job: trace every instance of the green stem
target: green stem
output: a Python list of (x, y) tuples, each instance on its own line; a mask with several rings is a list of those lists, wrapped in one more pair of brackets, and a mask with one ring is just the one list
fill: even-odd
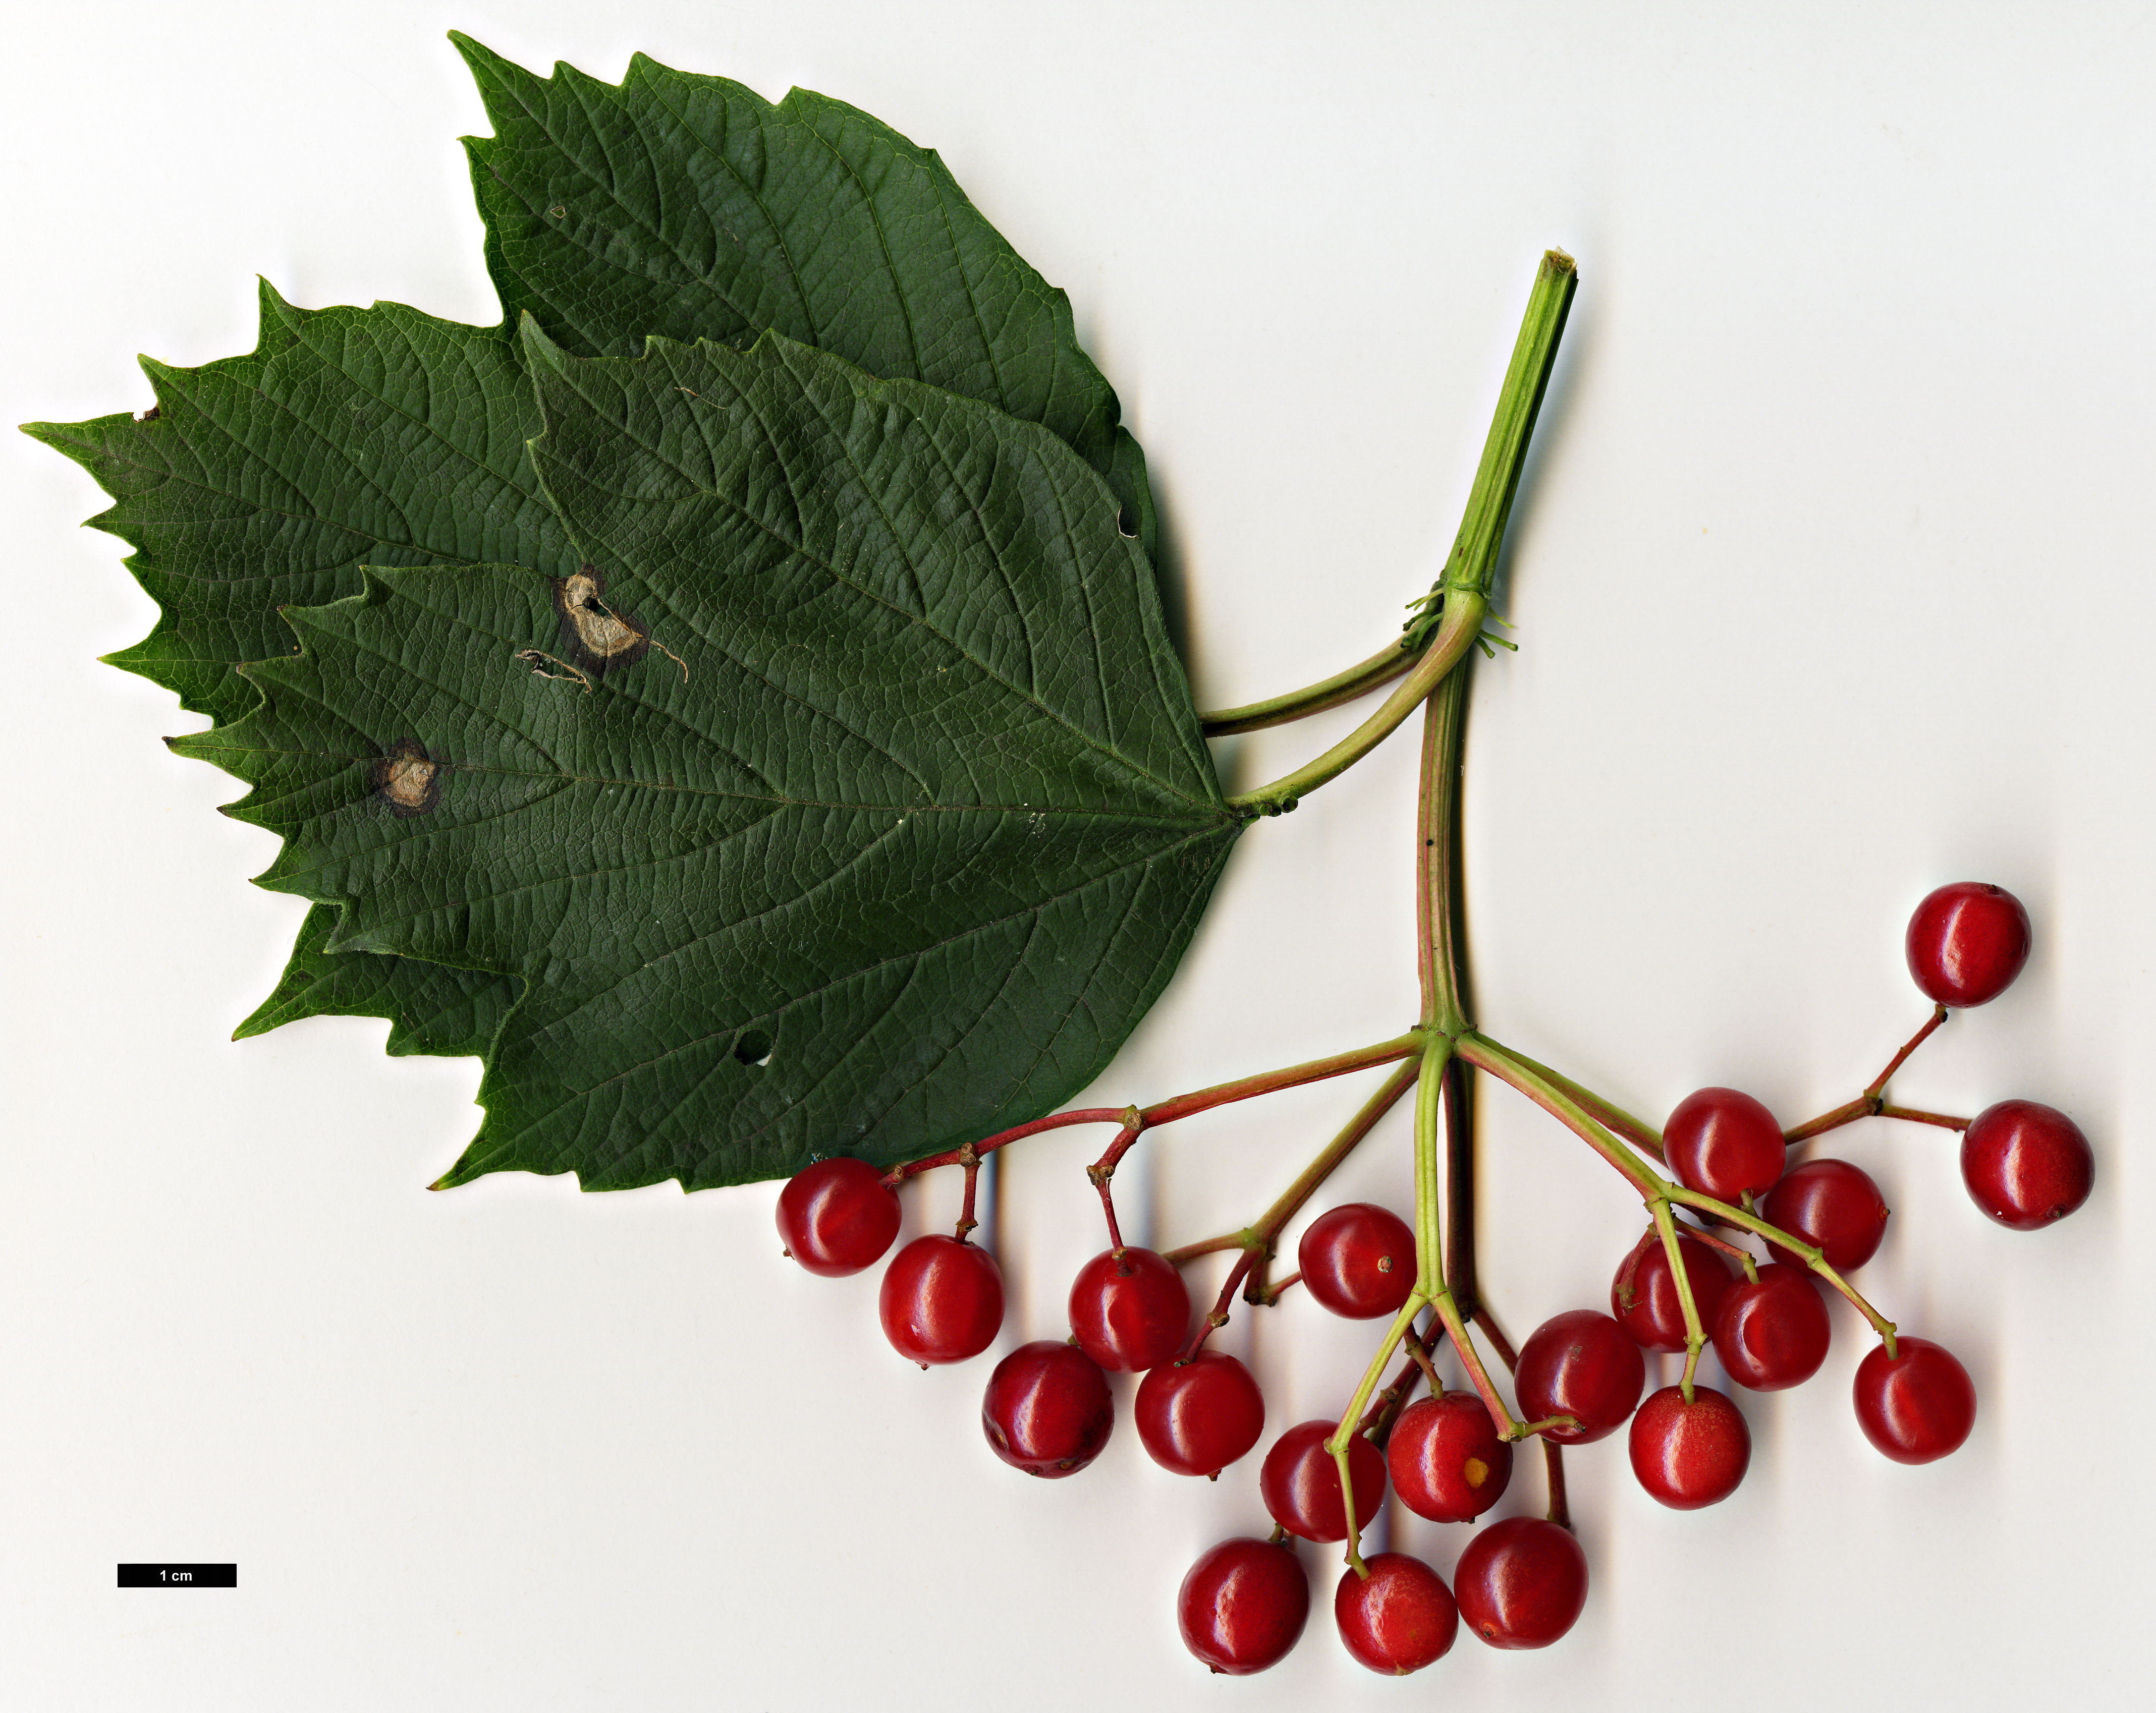
[(1399, 1066), (1316, 1158), (1299, 1175), (1257, 1221), (1237, 1232), (1185, 1245), (1168, 1253), (1165, 1259), (1176, 1266), (1202, 1255), (1229, 1249), (1269, 1249), (1282, 1228), (1418, 1079), (1419, 1060)]
[(1680, 1245), (1677, 1224), (1666, 1197), (1656, 1197), (1649, 1204), (1678, 1294), (1680, 1305), (1686, 1329), (1686, 1357), (1680, 1385), (1683, 1401), (1689, 1405), (1694, 1401), (1694, 1380), (1700, 1354), (1707, 1338)]
[(1359, 699), (1409, 670), (1423, 652), (1409, 649), (1404, 641), (1397, 641), (1370, 658), (1327, 680), (1275, 698), (1215, 712), (1201, 712), (1199, 717), (1204, 734), (1209, 738), (1235, 735), (1288, 723)]
[(1392, 732), (1443, 679), (1480, 635), (1503, 537), (1577, 281), (1575, 264), (1560, 251), (1547, 252), (1538, 270), (1458, 535), (1437, 587), (1443, 603), (1437, 633), (1414, 669), (1370, 719), (1319, 758), (1271, 784), (1229, 799), (1229, 808), (1247, 814), (1286, 813), (1304, 796), (1346, 770)]

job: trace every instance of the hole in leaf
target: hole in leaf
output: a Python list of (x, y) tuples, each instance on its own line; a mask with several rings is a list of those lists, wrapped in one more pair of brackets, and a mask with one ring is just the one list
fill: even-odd
[(761, 1067), (768, 1062), (773, 1049), (774, 1043), (770, 1034), (760, 1029), (752, 1029), (742, 1033), (737, 1039), (733, 1049), (733, 1056), (743, 1064)]
[(564, 205), (557, 205), (551, 208), (548, 211), (550, 217), (557, 219), (565, 218), (567, 211)]
[(1125, 538), (1136, 538), (1139, 533), (1138, 521), (1133, 506), (1125, 504), (1119, 510), (1116, 521), (1119, 531)]

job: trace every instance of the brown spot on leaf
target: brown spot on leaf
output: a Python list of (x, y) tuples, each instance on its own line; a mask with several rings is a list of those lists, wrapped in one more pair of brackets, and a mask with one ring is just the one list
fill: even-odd
[(575, 664), (597, 675), (642, 658), (650, 645), (649, 632), (635, 617), (605, 600), (603, 582), (592, 566), (587, 563), (574, 575), (555, 582), (555, 603), (562, 620), (562, 637), (566, 650)]
[(446, 769), (440, 759), (434, 757), (415, 740), (406, 739), (395, 743), (375, 764), (372, 777), (376, 791), (393, 813), (402, 818), (415, 817), (429, 812), (439, 803)]

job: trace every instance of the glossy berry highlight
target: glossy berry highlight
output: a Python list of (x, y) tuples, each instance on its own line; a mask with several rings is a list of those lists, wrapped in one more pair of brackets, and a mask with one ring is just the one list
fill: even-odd
[[(1611, 1285), (1611, 1313), (1629, 1336), (1645, 1349), (1665, 1351), (1686, 1350), (1687, 1337), (1680, 1294), (1660, 1232), (1650, 1227), (1620, 1265)], [(1694, 1237), (1681, 1233), (1677, 1243), (1702, 1328), (1711, 1328), (1722, 1298), (1735, 1277), (1733, 1267), (1718, 1252)]]
[[(1345, 1540), (1348, 1532), (1337, 1465), (1326, 1445), (1337, 1424), (1329, 1419), (1301, 1423), (1286, 1430), (1269, 1450), (1260, 1469), (1260, 1495), (1268, 1511), (1279, 1526), (1301, 1538), (1321, 1543)], [(1367, 1527), (1382, 1505), (1386, 1482), (1386, 1456), (1359, 1433), (1348, 1440), (1349, 1470), (1358, 1527)]]
[(1778, 1261), (1759, 1267), (1757, 1281), (1741, 1280), (1732, 1285), (1724, 1297), (1712, 1331), (1712, 1344), (1727, 1375), (1734, 1382), (1756, 1391), (1787, 1389), (1810, 1378), (1823, 1363), (1830, 1342), (1831, 1326), (1825, 1304), (1809, 1270)]
[(791, 1177), (781, 1191), (776, 1211), (777, 1225), (787, 1253), (807, 1270), (823, 1277), (846, 1276), (866, 1269), (887, 1252), (901, 1225), (901, 1206), (896, 1192), (884, 1183), (879, 1168), (855, 1158), (839, 1157), (814, 1162)]
[(1642, 1487), (1661, 1504), (1678, 1510), (1696, 1510), (1719, 1502), (1738, 1489), (1748, 1466), (1752, 1443), (1745, 1419), (1728, 1397), (1708, 1387), (1695, 1387), (1693, 1401), (1687, 1404), (1679, 1386), (1669, 1386), (1650, 1395), (1634, 1414), (1629, 1433), (1629, 1452), (1633, 1469)]
[(1148, 1372), (1139, 1386), (1133, 1416), (1141, 1442), (1156, 1463), (1174, 1473), (1210, 1477), (1250, 1452), (1262, 1434), (1265, 1411), (1262, 1393), (1247, 1367), (1233, 1356), (1203, 1349), (1188, 1362), (1164, 1364)]
[(1434, 1663), (1449, 1651), (1458, 1633), (1459, 1608), (1450, 1589), (1435, 1570), (1418, 1558), (1396, 1552), (1373, 1554), (1366, 1562), (1367, 1577), (1348, 1567), (1337, 1587), (1334, 1604), (1336, 1623), (1342, 1643), (1352, 1657), (1373, 1671), (1404, 1676)]
[(1967, 881), (1943, 886), (1926, 895), (1912, 915), (1904, 943), (1909, 970), (1919, 989), (1936, 1003), (1953, 1008), (1984, 1004), (2005, 991), (2024, 968), (2033, 941), (2030, 918), (2017, 898), (2000, 887)]
[(1141, 1372), (1168, 1361), (1180, 1351), (1189, 1331), (1191, 1305), (1188, 1290), (1178, 1271), (1158, 1253), (1144, 1248), (1130, 1247), (1096, 1255), (1080, 1271), (1070, 1293), (1068, 1311), (1072, 1333), (1085, 1353), (1106, 1371)]
[(1486, 1644), (1503, 1649), (1529, 1649), (1548, 1646), (1566, 1634), (1584, 1609), (1588, 1589), (1588, 1567), (1584, 1552), (1569, 1531), (1540, 1518), (1510, 1517), (1484, 1526), (1469, 1541), (1455, 1567), (1453, 1587), (1463, 1623)]
[(1312, 1223), (1298, 1245), (1298, 1264), (1305, 1288), (1327, 1310), (1348, 1319), (1372, 1320), (1397, 1313), (1413, 1290), (1415, 1274), (1414, 1241), (1411, 1228), (1391, 1211), (1372, 1203), (1357, 1203), (1333, 1208)]
[(1639, 1400), (1646, 1374), (1640, 1349), (1612, 1317), (1589, 1309), (1561, 1313), (1538, 1326), (1520, 1349), (1513, 1380), (1522, 1415), (1531, 1423), (1560, 1414), (1575, 1417), (1578, 1426), (1547, 1429), (1547, 1437), (1561, 1444), (1584, 1444), (1606, 1437), (1626, 1420)]
[(1671, 1114), (1663, 1132), (1667, 1163), (1683, 1185), (1735, 1204), (1748, 1192), (1756, 1196), (1770, 1187), (1782, 1175), (1786, 1155), (1782, 1129), (1769, 1110), (1754, 1097), (1736, 1090), (1716, 1086), (1702, 1089), (1686, 1097)]
[[(1822, 1249), (1827, 1264), (1846, 1274), (1873, 1258), (1883, 1239), (1890, 1213), (1882, 1195), (1869, 1174), (1849, 1162), (1825, 1158), (1807, 1162), (1789, 1170), (1761, 1203), (1760, 1213), (1767, 1221)], [(1780, 1245), (1769, 1244), (1776, 1259), (1794, 1264), (1803, 1264), (1797, 1254)]]
[(894, 1349), (923, 1367), (964, 1361), (985, 1351), (995, 1340), (1004, 1315), (1004, 1295), (999, 1267), (985, 1251), (952, 1236), (933, 1233), (914, 1239), (893, 1256), (882, 1280), (879, 1306), (882, 1326)]
[(2094, 1151), (2079, 1127), (2062, 1112), (2036, 1102), (2013, 1100), (1997, 1103), (1979, 1113), (1964, 1133), (1959, 1156), (1962, 1177), (1972, 1198), (1989, 1218), (2015, 1230), (2031, 1231), (2052, 1223), (2081, 1207), (2093, 1189)]
[(1912, 1464), (1937, 1461), (1960, 1448), (1972, 1431), (1976, 1411), (1975, 1390), (1964, 1366), (1945, 1348), (1922, 1338), (1901, 1336), (1895, 1357), (1889, 1357), (1883, 1345), (1871, 1351), (1859, 1367), (1853, 1387), (1855, 1409), (1862, 1431), (1876, 1449), (1895, 1462)]
[(1065, 1342), (1043, 1341), (1025, 1344), (1004, 1358), (993, 1371), (983, 1397), (982, 1419), (985, 1437), (998, 1456), (1010, 1465), (1044, 1479), (1067, 1476), (1089, 1465), (1107, 1443), (1114, 1424), (1113, 1399), (1103, 1371), (1081, 1349)]
[(1243, 1675), (1265, 1669), (1285, 1658), (1300, 1636), (1307, 1618), (1310, 1599), (1308, 1580), (1291, 1546), (1241, 1537), (1224, 1542), (1203, 1554), (1185, 1575), (1178, 1594), (1178, 1624), (1186, 1647), (1214, 1673)]
[(1513, 1447), (1500, 1436), (1484, 1402), (1473, 1392), (1450, 1392), (1411, 1403), (1397, 1418), (1386, 1446), (1386, 1464), (1395, 1493), (1409, 1510), (1427, 1520), (1445, 1522), (1470, 1522), (1492, 1507), (1506, 1491), (1513, 1466)]

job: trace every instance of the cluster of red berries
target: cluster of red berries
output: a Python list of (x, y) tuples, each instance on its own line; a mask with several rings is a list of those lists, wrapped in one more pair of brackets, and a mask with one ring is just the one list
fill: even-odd
[[(1070, 1339), (1025, 1343), (996, 1364), (983, 1399), (983, 1429), (998, 1458), (1036, 1476), (1065, 1477), (1095, 1460), (1115, 1423), (1107, 1371), (1142, 1372), (1133, 1415), (1145, 1450), (1171, 1472), (1213, 1477), (1255, 1449), (1265, 1428), (1265, 1399), (1245, 1365), (1192, 1336), (1192, 1304), (1178, 1269), (1154, 1250), (1122, 1246), (1083, 1266), (1069, 1295)], [(1389, 1487), (1411, 1511), (1433, 1521), (1474, 1522), (1505, 1494), (1513, 1447), (1481, 1396), (1445, 1389), (1399, 1408), (1347, 1440), (1352, 1530), (1327, 1419), (1289, 1427), (1261, 1461), (1259, 1492), (1278, 1530), (1272, 1540), (1232, 1539), (1203, 1554), (1182, 1583), (1178, 1617), (1189, 1649), (1217, 1672), (1252, 1673), (1283, 1658), (1305, 1627), (1311, 1591), (1289, 1537), (1327, 1543), (1360, 1536)], [(1750, 1432), (1728, 1396), (1686, 1380), (1642, 1398), (1645, 1351), (1691, 1351), (1684, 1298), (1660, 1228), (1650, 1228), (1616, 1269), (1608, 1314), (1582, 1309), (1553, 1316), (1520, 1347), (1512, 1376), (1522, 1418), (1561, 1445), (1601, 1440), (1629, 1423), (1630, 1461), (1645, 1490), (1673, 1509), (1700, 1509), (1733, 1493), (1750, 1462)], [(1435, 1661), (1452, 1646), (1461, 1617), (1482, 1641), (1506, 1649), (1548, 1646), (1572, 1627), (1587, 1598), (1587, 1559), (1568, 1528), (1556, 1521), (1513, 1516), (1478, 1530), (1460, 1557), (1451, 1586), (1420, 1559), (1394, 1551), (1353, 1560), (1335, 1591), (1335, 1620), (1348, 1652), (1376, 1671), (1404, 1674)], [(1818, 1158), (1786, 1170), (1787, 1140), (1771, 1112), (1748, 1095), (1717, 1086), (1681, 1101), (1661, 1134), (1666, 1167), (1682, 1186), (1757, 1213), (1840, 1274), (1863, 1264), (1881, 1246), (1889, 1213), (1872, 1178), (1849, 1162)], [(1819, 1371), (1829, 1349), (1830, 1322), (1810, 1259), (1773, 1242), (1765, 1263), (1702, 1227), (1683, 1227), (1675, 1241), (1698, 1325), (1735, 1386), (1765, 1392), (1797, 1386)], [(2017, 1100), (1991, 1106), (1965, 1126), (1960, 1157), (1965, 1183), (1989, 1218), (2031, 1230), (2073, 1211), (2090, 1193), (2093, 1157), (2078, 1127), (2053, 1109)], [(986, 1351), (1002, 1326), (1004, 1295), (997, 1262), (964, 1238), (919, 1237), (893, 1256), (882, 1281), (880, 1316), (893, 1347), (922, 1367), (961, 1362)], [(2020, 903), (1999, 888), (1963, 884), (1934, 891), (1914, 913), (1906, 946), (1916, 982), (1941, 1010), (1984, 1003), (2015, 978), (2030, 951), (2030, 922)], [(1919, 1464), (1951, 1454), (1972, 1431), (1976, 1398), (1965, 1369), (1938, 1344), (1899, 1336), (1870, 1353), (1857, 1369), (1853, 1397), (1861, 1431), (1888, 1458)], [(821, 1275), (860, 1272), (884, 1256), (900, 1228), (900, 1202), (886, 1174), (858, 1159), (829, 1158), (805, 1167), (781, 1192), (777, 1221), (791, 1256)], [(1417, 1279), (1414, 1233), (1388, 1209), (1357, 1203), (1333, 1208), (1311, 1223), (1299, 1246), (1300, 1283), (1331, 1312), (1366, 1321), (1398, 1314)]]

